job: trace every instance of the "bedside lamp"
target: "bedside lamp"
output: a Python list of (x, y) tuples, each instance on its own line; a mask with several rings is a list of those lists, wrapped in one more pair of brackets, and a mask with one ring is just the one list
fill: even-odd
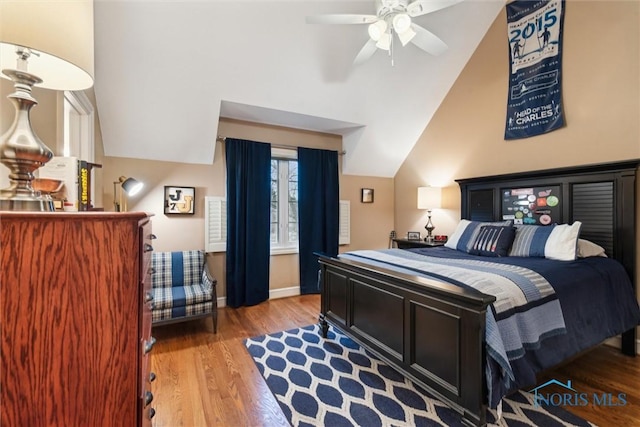
[(38, 103), (32, 94), (33, 86), (56, 90), (83, 90), (92, 86), (94, 69), (93, 0), (0, 1), (0, 76), (13, 81), (15, 92), (7, 96), (15, 108), (15, 117), (11, 126), (0, 138), (0, 162), (9, 168), (10, 187), (0, 190), (0, 210), (53, 211), (54, 207), (50, 197), (43, 196), (31, 186), (35, 171), (50, 160), (54, 154), (33, 131), (30, 121), (30, 109)]
[(433, 242), (432, 232), (435, 228), (431, 220), (431, 213), (432, 209), (441, 208), (441, 188), (435, 187), (419, 187), (418, 190), (417, 205), (418, 209), (427, 209), (428, 213), (428, 221), (424, 228), (427, 230), (427, 235), (425, 238), (425, 242)]

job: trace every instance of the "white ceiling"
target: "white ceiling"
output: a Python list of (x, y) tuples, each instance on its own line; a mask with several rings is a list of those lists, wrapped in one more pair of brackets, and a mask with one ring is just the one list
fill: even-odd
[(393, 177), (426, 127), (441, 102), (504, 4), (504, 0), (469, 0), (414, 20), (431, 31), (448, 43), (449, 51), (435, 58), (411, 44), (394, 48), (394, 67), (386, 52), (379, 51), (363, 65), (353, 66), (352, 61), (368, 39), (366, 25), (313, 25), (305, 23), (305, 16), (332, 13), (354, 13), (375, 14), (374, 0), (339, 1), (197, 0), (168, 1), (156, 0), (96, 0), (94, 8), (95, 34), (96, 98), (106, 156), (112, 156), (202, 164), (212, 164), (219, 116), (343, 135), (344, 159), (343, 172), (348, 174)]

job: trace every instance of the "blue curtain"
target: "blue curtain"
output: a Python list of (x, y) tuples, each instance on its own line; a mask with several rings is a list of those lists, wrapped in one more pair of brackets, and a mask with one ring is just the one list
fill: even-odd
[(271, 149), (270, 144), (227, 138), (225, 145), (227, 176), (227, 237), (226, 260), (226, 283), (227, 305), (233, 307), (258, 304), (268, 299), (269, 295), (270, 229), (270, 189)]
[(299, 226), (300, 294), (319, 293), (318, 275), (319, 267), (317, 258), (313, 252), (319, 252), (332, 256), (336, 256), (338, 252), (339, 214), (338, 152), (332, 151), (304, 148), (298, 148)]

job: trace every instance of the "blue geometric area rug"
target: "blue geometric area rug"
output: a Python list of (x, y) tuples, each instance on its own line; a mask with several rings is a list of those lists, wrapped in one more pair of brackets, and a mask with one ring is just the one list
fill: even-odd
[[(295, 427), (390, 426), (462, 426), (460, 415), (439, 401), (337, 330), (330, 327), (327, 340), (321, 337), (318, 324), (302, 328), (246, 339), (245, 344), (254, 361), (291, 425)], [(525, 392), (518, 392), (503, 400), (502, 416), (498, 421), (495, 410), (487, 410), (487, 421), (490, 425), (507, 426), (592, 426), (592, 424), (558, 407), (545, 408), (533, 405), (533, 396)]]

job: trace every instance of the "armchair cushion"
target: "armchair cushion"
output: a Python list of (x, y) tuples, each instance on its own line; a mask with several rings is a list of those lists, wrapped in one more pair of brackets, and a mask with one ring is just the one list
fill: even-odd
[(195, 284), (197, 285), (186, 286), (170, 287), (154, 288), (154, 309), (178, 307), (188, 306), (202, 302), (211, 301), (211, 293), (207, 291), (202, 284)]

